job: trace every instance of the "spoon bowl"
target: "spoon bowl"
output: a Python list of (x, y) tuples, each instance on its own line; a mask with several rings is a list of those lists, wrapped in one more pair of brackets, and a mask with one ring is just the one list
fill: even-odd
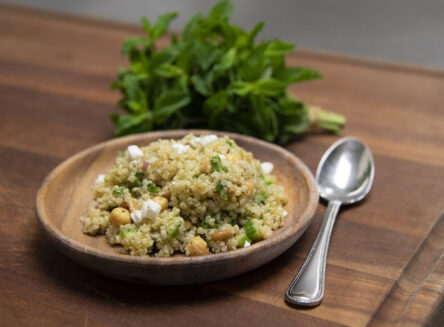
[(333, 144), (322, 157), (317, 170), (316, 178), (320, 195), (324, 199), (330, 201), (334, 200), (339, 201), (343, 204), (350, 204), (361, 200), (367, 195), (371, 188), (374, 176), (374, 161), (371, 152), (367, 146), (358, 139), (353, 137), (346, 137)]

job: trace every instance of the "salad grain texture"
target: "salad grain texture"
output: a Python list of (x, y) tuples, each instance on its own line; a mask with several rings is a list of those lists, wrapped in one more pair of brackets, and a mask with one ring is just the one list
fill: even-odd
[(139, 256), (169, 257), (176, 253), (183, 253), (188, 256), (197, 256), (234, 250), (271, 237), (273, 231), (282, 226), (286, 213), (284, 206), (287, 200), (284, 190), (278, 183), (272, 173), (272, 163), (262, 163), (228, 137), (218, 137), (214, 135), (195, 136), (190, 134), (179, 140), (160, 140), (143, 147), (132, 145), (125, 151), (119, 152), (113, 166), (108, 173), (98, 176), (94, 190), (94, 199), (89, 206), (85, 215), (80, 218), (84, 233), (92, 235), (105, 234), (110, 245), (121, 245), (123, 253)]

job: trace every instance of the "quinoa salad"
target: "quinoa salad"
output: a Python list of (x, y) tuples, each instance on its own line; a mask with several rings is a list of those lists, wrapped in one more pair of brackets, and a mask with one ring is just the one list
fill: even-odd
[(131, 145), (124, 151), (119, 152), (113, 166), (108, 173), (98, 176), (94, 188), (94, 199), (90, 204), (85, 215), (80, 218), (83, 228), (83, 232), (92, 235), (105, 234), (110, 245), (121, 246), (124, 254), (143, 256), (169, 257), (176, 253), (182, 253), (188, 256), (197, 256), (234, 250), (271, 237), (273, 231), (282, 226), (287, 213), (283, 207), (287, 201), (283, 187), (279, 185), (272, 173), (274, 165), (270, 162), (261, 162), (229, 138), (212, 135), (195, 136), (190, 134), (179, 140), (160, 140), (143, 147)]

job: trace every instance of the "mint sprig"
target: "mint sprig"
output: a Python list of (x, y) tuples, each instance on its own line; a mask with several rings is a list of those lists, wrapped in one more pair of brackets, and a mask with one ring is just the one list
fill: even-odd
[(190, 18), (181, 35), (172, 34), (170, 45), (163, 48), (156, 47), (156, 41), (166, 33), (177, 13), (165, 13), (153, 25), (146, 17), (141, 20), (146, 36), (128, 38), (123, 44), (121, 53), (129, 58), (129, 65), (126, 69), (120, 68), (112, 87), (121, 91), (122, 97), (118, 103), (118, 111), (110, 117), (116, 126), (116, 136), (161, 129), (190, 128), (205, 128), (230, 131), (251, 135), (273, 142), (286, 143), (294, 136), (312, 128), (333, 132), (340, 132), (345, 123), (345, 117), (315, 107), (307, 106), (287, 91), (288, 85), (320, 78), (319, 71), (304, 67), (288, 67), (285, 62), (285, 56), (296, 48), (291, 44), (281, 40), (255, 41), (264, 24), (260, 22), (250, 32), (228, 22), (234, 7), (230, 0), (223, 0), (216, 4), (206, 16), (199, 13)]

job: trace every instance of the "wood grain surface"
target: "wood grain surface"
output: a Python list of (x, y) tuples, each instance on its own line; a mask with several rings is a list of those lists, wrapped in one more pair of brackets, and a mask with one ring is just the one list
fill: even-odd
[[(375, 157), (376, 171), (374, 187), (368, 198), (361, 205), (341, 211), (331, 238), (326, 277), (326, 295), (322, 305), (311, 309), (291, 308), (284, 303), (284, 290), (301, 265), (313, 242), (325, 207), (319, 206), (313, 223), (297, 243), (274, 261), (249, 273), (224, 281), (197, 286), (165, 287), (131, 284), (101, 276), (74, 263), (55, 250), (39, 228), (34, 209), (35, 195), (43, 179), (57, 164), (78, 151), (111, 138), (113, 128), (108, 118), (119, 95), (108, 90), (118, 65), (124, 63), (119, 53), (122, 39), (140, 33), (139, 28), (124, 25), (70, 17), (2, 6), (0, 10), (0, 196), (1, 219), (0, 268), (0, 325), (15, 326), (140, 326), (199, 325), (222, 326), (285, 326), (444, 325), (444, 315), (444, 181), (444, 72), (420, 68), (305, 51), (289, 56), (289, 63), (315, 67), (323, 73), (324, 80), (294, 86), (294, 90), (303, 100), (347, 115), (348, 124), (344, 134), (357, 136), (369, 145)], [(339, 137), (327, 135), (313, 135), (287, 146), (314, 171), (322, 154)]]
[[(295, 156), (281, 147), (258, 139), (238, 134), (204, 130), (174, 130), (138, 134), (110, 140), (91, 147), (69, 158), (59, 165), (48, 175), (36, 196), (36, 211), (42, 227), (56, 247), (75, 261), (93, 270), (108, 276), (127, 281), (166, 285), (188, 285), (220, 280), (235, 276), (254, 269), (274, 259), (285, 251), (298, 240), (311, 223), (318, 204), (319, 195), (314, 177), (306, 166)], [(111, 247), (104, 235), (93, 237), (82, 232), (82, 227), (79, 217), (84, 215), (93, 197), (92, 187), (98, 175), (110, 170), (118, 152), (124, 150), (131, 144), (145, 146), (160, 139), (180, 139), (190, 133), (197, 135), (215, 134), (221, 136), (228, 136), (244, 149), (253, 153), (254, 157), (263, 162), (270, 161), (274, 164), (273, 174), (279, 184), (283, 186), (286, 194), (290, 200), (284, 207), (288, 214), (281, 228), (275, 230), (270, 238), (256, 243), (249, 247), (226, 252), (201, 256), (188, 256), (177, 254), (169, 258), (158, 258), (154, 256), (131, 256), (123, 254), (120, 246)]]

